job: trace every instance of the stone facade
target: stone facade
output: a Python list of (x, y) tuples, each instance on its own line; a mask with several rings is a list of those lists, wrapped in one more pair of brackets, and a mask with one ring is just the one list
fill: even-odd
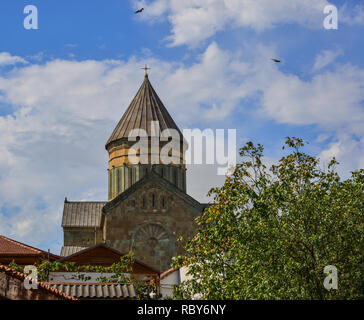
[(103, 234), (103, 230), (100, 228), (96, 228), (76, 227), (64, 227), (64, 246), (68, 246), (87, 247), (104, 242)]
[(197, 203), (190, 203), (184, 199), (183, 195), (174, 192), (173, 186), (163, 185), (152, 179), (149, 180), (124, 199), (114, 201), (115, 203), (104, 210), (105, 212), (104, 236), (106, 244), (122, 252), (127, 252), (132, 248), (136, 258), (148, 265), (162, 271), (167, 270), (170, 266), (172, 257), (183, 252), (183, 241), (177, 241), (177, 237), (181, 236), (185, 239), (192, 236), (196, 227), (194, 220), (201, 212), (201, 206)]
[[(75, 211), (74, 227), (70, 224), (64, 227), (64, 248), (74, 249), (77, 251), (66, 251), (70, 254), (96, 244), (104, 244), (123, 253), (133, 250), (136, 259), (162, 272), (170, 267), (172, 257), (184, 252), (183, 248), (185, 240), (193, 236), (196, 228), (195, 219), (204, 210), (205, 206), (192, 198), (183, 191), (160, 175), (157, 171), (151, 170), (150, 172), (122, 193), (102, 207), (101, 218), (97, 226), (91, 227), (81, 227), (81, 220), (86, 219), (87, 215), (81, 211)], [(181, 236), (183, 237), (183, 241), (176, 241)]]

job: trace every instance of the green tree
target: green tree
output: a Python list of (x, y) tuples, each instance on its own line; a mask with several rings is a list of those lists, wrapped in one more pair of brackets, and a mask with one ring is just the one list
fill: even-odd
[[(191, 279), (184, 282), (175, 290), (177, 298), (190, 298), (197, 295), (204, 299), (364, 299), (364, 261), (363, 257), (364, 211), (364, 170), (353, 171), (350, 179), (342, 181), (335, 170), (337, 163), (334, 158), (326, 168), (320, 168), (319, 159), (302, 152), (303, 140), (296, 138), (287, 138), (286, 143), (291, 152), (280, 160), (278, 164), (267, 168), (263, 162), (263, 147), (249, 142), (240, 150), (241, 161), (227, 177), (223, 186), (209, 191), (214, 197), (214, 203), (197, 219), (198, 233), (186, 243), (187, 256), (174, 258), (173, 266), (187, 266)], [(326, 290), (323, 284), (325, 278), (324, 269), (326, 265), (334, 265), (338, 272), (338, 289)]]

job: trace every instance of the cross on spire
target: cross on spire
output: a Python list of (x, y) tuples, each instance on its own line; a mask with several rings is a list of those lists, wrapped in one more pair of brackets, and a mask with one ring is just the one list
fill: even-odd
[(149, 68), (146, 64), (145, 67), (141, 68), (142, 69), (146, 70), (145, 71), (145, 75), (147, 78), (148, 74), (148, 70), (152, 68)]

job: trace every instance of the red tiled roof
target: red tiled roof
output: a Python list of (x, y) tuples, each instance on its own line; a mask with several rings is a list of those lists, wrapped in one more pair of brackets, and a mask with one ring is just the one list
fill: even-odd
[[(46, 284), (41, 282), (37, 282), (39, 288), (48, 292), (51, 294), (64, 299), (67, 300), (78, 300), (78, 299), (71, 296), (69, 296), (58, 290), (53, 288)], [(3, 272), (14, 278), (18, 279), (23, 281), (27, 276), (26, 274), (22, 273), (0, 264), (0, 272)]]
[[(36, 255), (34, 256), (43, 255), (48, 255), (48, 252), (41, 250), (25, 244), (8, 238), (4, 236), (0, 235), (0, 255)], [(49, 254), (53, 257), (59, 257), (53, 254)]]

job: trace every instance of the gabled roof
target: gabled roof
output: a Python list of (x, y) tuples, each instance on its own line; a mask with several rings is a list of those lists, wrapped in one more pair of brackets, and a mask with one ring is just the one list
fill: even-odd
[(79, 251), (81, 251), (87, 248), (88, 247), (82, 246), (62, 246), (60, 256), (63, 257), (71, 255)]
[(75, 202), (65, 201), (62, 222), (62, 227), (100, 227), (101, 223), (102, 213), (102, 209), (106, 202), (100, 202), (102, 201), (94, 202), (83, 201)]
[(152, 136), (150, 122), (153, 121), (159, 121), (160, 132), (166, 129), (177, 129), (182, 140), (182, 134), (178, 127), (170, 115), (155, 91), (152, 86), (148, 78), (146, 74), (144, 80), (136, 95), (132, 101), (119, 122), (112, 133), (106, 144), (107, 149), (108, 145), (113, 142), (124, 138), (127, 139), (131, 129), (142, 129), (147, 132), (148, 136)]
[[(80, 265), (112, 265), (112, 263), (119, 261), (120, 257), (127, 255), (119, 251), (104, 244), (96, 244), (98, 245), (91, 246), (68, 256), (60, 258), (57, 262), (74, 262)], [(138, 269), (140, 271), (144, 271), (149, 274), (159, 274), (159, 271), (151, 267), (136, 259), (134, 259), (134, 269)]]
[(118, 283), (47, 283), (48, 286), (62, 292), (66, 295), (75, 297), (80, 298), (96, 298), (103, 299), (107, 298), (111, 299), (124, 298), (132, 298), (136, 297), (134, 286), (132, 284)]
[(121, 201), (125, 199), (130, 195), (136, 191), (145, 184), (151, 181), (156, 182), (163, 187), (169, 190), (181, 198), (190, 205), (194, 207), (201, 212), (206, 206), (206, 204), (202, 204), (189, 195), (178, 188), (173, 184), (159, 175), (159, 174), (152, 169), (141, 179), (134, 184), (105, 205), (103, 209), (105, 213), (116, 205)]
[[(0, 256), (6, 257), (13, 256), (25, 256), (46, 257), (48, 256), (48, 252), (44, 251), (14, 240), (1, 235), (0, 236)], [(54, 260), (59, 258), (60, 257), (54, 254), (50, 253), (49, 254), (50, 258)]]

